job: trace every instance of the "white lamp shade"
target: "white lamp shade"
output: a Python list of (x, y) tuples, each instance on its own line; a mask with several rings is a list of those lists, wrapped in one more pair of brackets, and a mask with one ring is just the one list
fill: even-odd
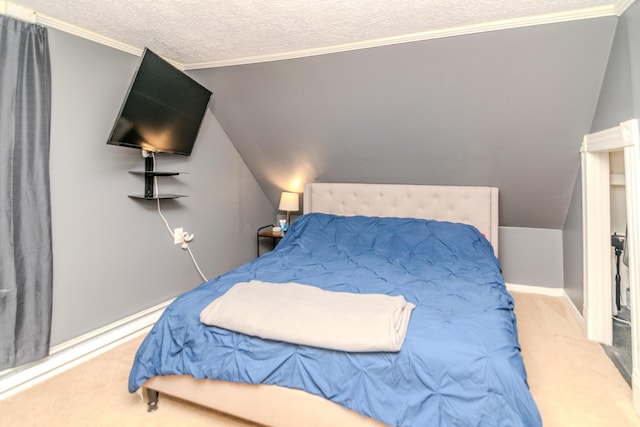
[(299, 210), (299, 194), (297, 193), (286, 192), (282, 192), (279, 206), (279, 210), (284, 211), (291, 212), (295, 212)]

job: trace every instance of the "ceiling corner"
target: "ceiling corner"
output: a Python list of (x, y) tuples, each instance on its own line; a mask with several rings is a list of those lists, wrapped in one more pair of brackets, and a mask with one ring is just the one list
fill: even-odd
[(620, 16), (630, 7), (635, 3), (635, 0), (615, 0), (614, 5), (615, 10), (617, 15)]

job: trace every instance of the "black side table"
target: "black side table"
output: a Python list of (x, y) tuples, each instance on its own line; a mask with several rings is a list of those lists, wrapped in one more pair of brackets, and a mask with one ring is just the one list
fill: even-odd
[(261, 256), (260, 255), (260, 238), (270, 238), (272, 241), (272, 247), (275, 248), (275, 247), (285, 234), (285, 232), (272, 232), (273, 225), (268, 225), (262, 227), (257, 230), (257, 257)]

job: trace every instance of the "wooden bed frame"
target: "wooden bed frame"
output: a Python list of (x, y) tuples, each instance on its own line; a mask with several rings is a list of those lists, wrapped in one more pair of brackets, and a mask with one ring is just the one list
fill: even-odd
[[(409, 217), (467, 223), (473, 225), (481, 231), (493, 245), (496, 256), (498, 247), (498, 189), (491, 187), (376, 184), (312, 183), (305, 186), (303, 205), (303, 213), (318, 212), (346, 215)], [(318, 396), (299, 390), (272, 385), (255, 385), (212, 380), (199, 380), (187, 375), (172, 375), (152, 377), (141, 387), (150, 412), (157, 408), (159, 394), (163, 393), (243, 419), (265, 425), (282, 427), (347, 425), (357, 427), (385, 426), (383, 424)]]

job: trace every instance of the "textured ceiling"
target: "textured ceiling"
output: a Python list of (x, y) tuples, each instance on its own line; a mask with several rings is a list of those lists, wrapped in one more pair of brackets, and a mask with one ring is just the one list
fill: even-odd
[(548, 14), (559, 14), (592, 8), (611, 7), (627, 0), (339, 0), (191, 0), (187, 1), (165, 0), (19, 0), (11, 3), (23, 6), (37, 13), (81, 28), (136, 48), (149, 47), (166, 58), (184, 65), (210, 63), (325, 48), (387, 38)]

